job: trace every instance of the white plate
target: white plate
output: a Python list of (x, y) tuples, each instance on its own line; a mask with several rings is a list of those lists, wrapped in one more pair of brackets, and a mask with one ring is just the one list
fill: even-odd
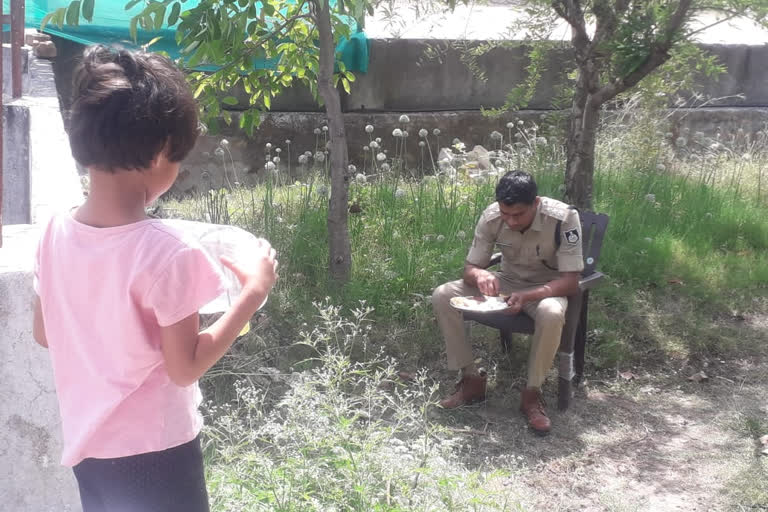
[[(221, 263), (220, 256), (226, 256), (238, 264), (247, 268), (251, 261), (251, 257), (259, 248), (259, 239), (252, 234), (240, 228), (227, 225), (218, 225), (200, 222), (173, 219), (163, 220), (163, 223), (193, 236), (197, 239), (221, 273), (224, 279), (225, 291), (218, 297), (201, 308), (200, 314), (212, 314), (227, 311), (239, 294), (242, 287), (235, 275)], [(259, 309), (266, 303), (266, 297)]]
[(493, 297), (491, 296), (468, 296), (466, 297), (454, 297), (450, 299), (450, 305), (459, 311), (463, 311), (477, 313), (485, 313), (498, 312), (509, 308), (505, 301), (506, 297), (500, 296)]

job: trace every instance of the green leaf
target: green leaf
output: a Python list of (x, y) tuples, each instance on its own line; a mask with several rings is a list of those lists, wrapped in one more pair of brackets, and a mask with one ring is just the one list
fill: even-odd
[(168, 27), (175, 25), (177, 23), (181, 9), (181, 5), (179, 2), (175, 2), (172, 7), (168, 19)]
[(198, 86), (195, 91), (194, 94), (194, 98), (197, 99), (201, 94), (204, 90), (206, 86), (206, 82), (202, 81)]
[(52, 21), (61, 27), (61, 23), (56, 20), (61, 18), (61, 11), (66, 12), (66, 8), (59, 8), (54, 11), (47, 14), (43, 19), (41, 23), (40, 31), (43, 32), (48, 23)]
[(135, 44), (137, 41), (137, 25), (139, 20), (139, 16), (134, 16), (131, 20), (129, 26), (129, 31), (131, 39)]
[(130, 0), (125, 6), (125, 10), (130, 10), (144, 0)]
[(350, 82), (345, 78), (342, 78), (341, 80), (343, 88), (347, 94), (350, 94), (351, 92)]
[(93, 20), (94, 6), (94, 0), (83, 0), (82, 9), (82, 14), (83, 18), (90, 22)]
[(232, 96), (227, 96), (222, 99), (222, 103), (226, 104), (227, 105), (233, 106), (238, 104), (238, 101), (236, 97)]
[[(157, 31), (161, 30), (163, 24), (165, 20), (166, 7), (164, 5), (163, 7), (156, 9), (155, 12), (154, 29)], [(161, 5), (163, 4), (158, 4)]]
[(268, 16), (274, 16), (275, 12), (275, 8), (272, 4), (268, 3), (264, 3), (262, 8), (264, 13)]
[(263, 97), (264, 104), (266, 109), (271, 109), (271, 98), (269, 94), (264, 94)]
[(66, 23), (69, 25), (77, 26), (79, 23), (80, 8), (81, 4), (80, 0), (76, 0), (71, 2), (67, 10), (66, 15)]

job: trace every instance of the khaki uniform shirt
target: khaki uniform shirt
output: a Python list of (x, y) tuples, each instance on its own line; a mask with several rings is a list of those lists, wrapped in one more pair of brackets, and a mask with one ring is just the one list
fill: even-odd
[[(482, 214), (477, 224), (473, 241), (466, 262), (483, 268), (487, 267), (493, 253), (500, 251), (502, 255), (502, 276), (509, 281), (526, 285), (541, 285), (558, 278), (561, 272), (581, 272), (583, 267), (581, 224), (577, 210), (571, 208), (565, 203), (542, 196), (536, 214), (530, 227), (524, 232), (512, 231), (502, 219), (498, 202), (491, 204)], [(559, 248), (555, 242), (558, 221), (560, 223)]]

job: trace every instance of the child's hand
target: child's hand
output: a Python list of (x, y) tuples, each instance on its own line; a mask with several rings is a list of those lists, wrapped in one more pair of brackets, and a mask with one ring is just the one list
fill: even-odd
[(248, 263), (247, 267), (231, 260), (225, 257), (220, 258), (223, 264), (234, 273), (243, 287), (242, 294), (245, 295), (263, 298), (267, 296), (276, 282), (278, 262), (276, 259), (276, 252), (266, 240), (259, 239), (259, 247)]

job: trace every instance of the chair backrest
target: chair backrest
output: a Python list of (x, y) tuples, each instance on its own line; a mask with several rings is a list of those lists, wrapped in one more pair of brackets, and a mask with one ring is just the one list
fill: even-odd
[(584, 270), (581, 274), (586, 277), (593, 273), (598, 263), (606, 230), (609, 222), (609, 217), (603, 214), (586, 211), (579, 211), (579, 214), (582, 226), (582, 246), (584, 261)]

